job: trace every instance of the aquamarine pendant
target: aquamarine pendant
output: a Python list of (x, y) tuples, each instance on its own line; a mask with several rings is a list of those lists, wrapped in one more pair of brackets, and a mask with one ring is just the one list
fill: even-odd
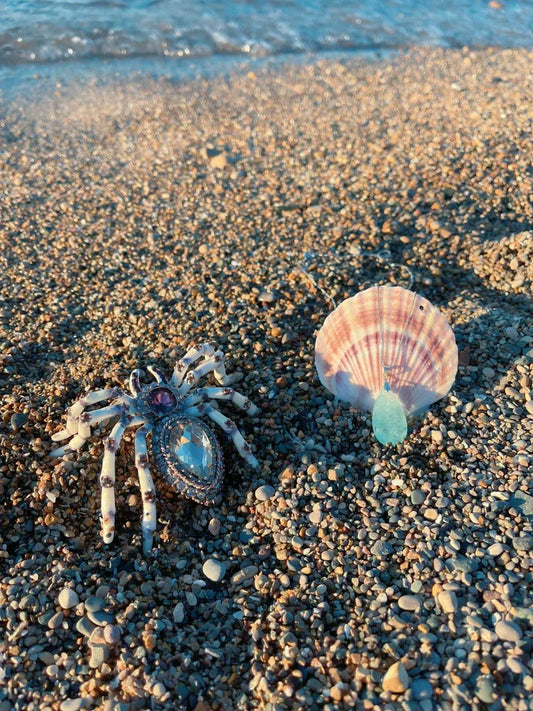
[(386, 381), (384, 387), (375, 402), (372, 413), (372, 423), (373, 431), (378, 441), (384, 444), (397, 444), (405, 439), (407, 432), (407, 420), (403, 406), (398, 396), (390, 390), (390, 388)]

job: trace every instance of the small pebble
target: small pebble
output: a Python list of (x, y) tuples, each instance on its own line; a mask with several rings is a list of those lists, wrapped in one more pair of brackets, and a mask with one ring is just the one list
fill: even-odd
[(220, 520), (216, 518), (212, 518), (209, 522), (208, 527), (209, 533), (214, 536), (218, 536), (219, 532), (220, 532), (221, 524)]
[(60, 606), (64, 609), (71, 609), (79, 604), (79, 597), (77, 593), (72, 588), (66, 587), (60, 591), (58, 598), (58, 602)]
[(410, 496), (411, 501), (413, 505), (418, 506), (425, 502), (426, 496), (425, 492), (419, 489), (414, 489)]
[(402, 662), (395, 662), (389, 667), (382, 680), (382, 686), (385, 691), (389, 691), (396, 694), (405, 692), (409, 687), (410, 683), (410, 679), (406, 669)]
[(430, 699), (433, 695), (433, 688), (430, 682), (426, 679), (420, 678), (413, 679), (410, 687), (413, 698), (417, 700)]
[(443, 612), (450, 614), (456, 612), (458, 608), (457, 598), (453, 591), (443, 591), (438, 594), (437, 600)]
[(496, 542), (489, 547), (488, 550), (489, 555), (493, 557), (496, 557), (502, 554), (504, 550), (504, 548), (502, 544), (498, 542)]
[(319, 524), (322, 519), (323, 515), (321, 509), (317, 508), (316, 507), (309, 515), (309, 521), (314, 524)]
[(108, 648), (102, 645), (96, 645), (91, 648), (91, 653), (89, 661), (89, 666), (94, 669), (99, 667), (107, 660), (109, 656), (109, 652)]
[(93, 612), (100, 611), (104, 608), (105, 604), (105, 600), (100, 597), (93, 596), (86, 599), (84, 604), (86, 612)]
[(477, 678), (475, 689), (475, 694), (480, 701), (487, 704), (491, 704), (497, 697), (494, 687), (494, 683), (492, 677), (488, 675), (483, 675)]
[(63, 612), (59, 611), (50, 618), (47, 625), (49, 629), (58, 629), (62, 624), (64, 617)]
[(220, 582), (224, 577), (226, 571), (224, 563), (212, 558), (205, 560), (202, 568), (204, 575), (210, 580), (214, 582)]
[(501, 641), (518, 642), (522, 636), (522, 630), (517, 624), (511, 621), (501, 620), (496, 623), (494, 630), (496, 634)]
[(274, 487), (267, 485), (263, 485), (255, 490), (255, 494), (256, 498), (260, 501), (266, 501), (270, 499), (274, 495), (275, 491)]
[(393, 551), (393, 547), (388, 541), (384, 540), (379, 540), (374, 543), (371, 549), (371, 554), (380, 557), (386, 557), (391, 555)]
[(95, 625), (86, 617), (82, 617), (77, 621), (76, 626), (76, 630), (81, 634), (88, 637), (90, 636), (95, 627)]
[(182, 602), (178, 602), (175, 606), (173, 610), (173, 618), (176, 623), (179, 624), (184, 621), (184, 606)]
[(73, 698), (71, 699), (67, 699), (61, 702), (59, 707), (60, 711), (80, 711), (80, 709), (84, 708), (84, 703), (85, 703), (83, 698)]
[(412, 595), (402, 595), (398, 600), (398, 604), (401, 609), (407, 611), (416, 611), (420, 608), (421, 604), (420, 599)]
[(515, 537), (512, 540), (513, 548), (517, 551), (530, 551), (533, 547), (533, 535), (525, 535), (527, 536)]
[(17, 412), (12, 415), (10, 419), (10, 423), (11, 429), (16, 431), (26, 423), (28, 419), (28, 413)]
[(164, 696), (167, 692), (167, 690), (165, 686), (162, 682), (158, 681), (159, 682), (156, 682), (152, 688), (151, 692), (156, 699), (158, 699)]
[(99, 611), (89, 611), (87, 615), (90, 621), (99, 626), (105, 626), (108, 624), (112, 624), (114, 621), (113, 615), (103, 611), (97, 610)]
[(116, 625), (108, 624), (104, 629), (104, 638), (107, 643), (111, 645), (117, 645), (121, 638), (121, 632), (120, 628)]

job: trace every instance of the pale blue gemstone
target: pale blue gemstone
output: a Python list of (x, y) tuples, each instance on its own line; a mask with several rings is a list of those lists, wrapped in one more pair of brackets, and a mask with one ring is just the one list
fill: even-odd
[(170, 433), (169, 438), (169, 447), (172, 454), (182, 468), (199, 479), (208, 480), (212, 479), (213, 456), (213, 449), (210, 440), (202, 426), (197, 423), (185, 423), (177, 422)]
[(407, 432), (407, 420), (403, 406), (397, 395), (390, 390), (386, 384), (375, 402), (372, 414), (372, 425), (374, 433), (379, 442), (383, 444), (397, 444), (405, 439)]

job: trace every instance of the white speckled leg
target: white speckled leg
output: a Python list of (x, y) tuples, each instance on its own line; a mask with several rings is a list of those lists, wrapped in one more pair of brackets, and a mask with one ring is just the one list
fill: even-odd
[(187, 374), (183, 383), (178, 389), (179, 396), (183, 396), (188, 393), (193, 386), (197, 383), (200, 378), (211, 372), (213, 372), (217, 381), (223, 385), (227, 384), (230, 380), (226, 373), (224, 363), (224, 357), (222, 351), (218, 351)]
[(206, 414), (224, 430), (231, 438), (238, 452), (252, 467), (256, 468), (260, 465), (251, 451), (250, 445), (246, 442), (237, 427), (235, 423), (218, 410), (207, 403), (201, 404), (195, 407), (191, 407), (186, 410), (185, 414), (191, 416)]
[(234, 405), (252, 415), (257, 414), (258, 409), (248, 398), (228, 387), (206, 387), (196, 390), (188, 395), (183, 404), (185, 408), (195, 405), (200, 402), (205, 402), (211, 399), (215, 399), (230, 400)]
[(52, 441), (61, 441), (73, 435), (78, 434), (78, 429), (79, 417), (86, 407), (111, 398), (117, 397), (123, 392), (116, 388), (112, 388), (91, 392), (74, 403), (67, 411), (67, 421), (65, 429), (51, 436)]
[(153, 543), (153, 535), (157, 525), (156, 496), (153, 480), (149, 468), (149, 462), (147, 450), (147, 435), (152, 432), (152, 427), (147, 424), (137, 429), (135, 440), (136, 462), (143, 505), (142, 533), (143, 539), (143, 551), (146, 556), (151, 552)]
[(111, 543), (114, 537), (115, 523), (115, 456), (120, 444), (121, 439), (128, 424), (125, 420), (120, 420), (113, 428), (109, 436), (104, 442), (104, 453), (100, 477), (101, 493), (102, 535), (105, 544)]
[[(91, 427), (100, 422), (115, 416), (123, 414), (127, 407), (124, 403), (123, 397), (112, 405), (89, 412), (81, 411), (76, 421), (76, 433), (68, 432), (68, 436), (72, 436), (72, 439), (64, 446), (52, 451), (49, 456), (52, 458), (57, 458), (69, 453), (80, 449), (91, 435)], [(65, 439), (67, 435), (65, 435), (66, 430), (52, 436), (52, 441), (59, 441)]]
[(177, 389), (182, 383), (186, 372), (190, 366), (203, 356), (212, 356), (215, 352), (215, 345), (208, 343), (204, 344), (194, 345), (189, 349), (183, 358), (176, 363), (171, 381), (171, 385)]

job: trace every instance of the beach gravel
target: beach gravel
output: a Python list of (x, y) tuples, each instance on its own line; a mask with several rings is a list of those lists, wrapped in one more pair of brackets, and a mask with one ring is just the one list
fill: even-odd
[[(533, 443), (533, 357), (532, 254), (533, 56), (530, 51), (427, 50), (374, 59), (329, 59), (274, 68), (252, 66), (233, 75), (180, 83), (143, 77), (53, 84), (39, 95), (28, 88), (0, 110), (0, 387), (0, 709), (182, 709), (186, 711), (360, 709), (461, 711), (476, 708), (528, 711), (533, 689)], [(248, 467), (215, 423), (226, 463), (223, 493), (207, 507), (182, 499), (153, 467), (158, 519), (152, 556), (142, 556), (140, 496), (133, 430), (128, 430), (116, 455), (116, 527), (114, 543), (104, 546), (100, 536), (100, 472), (104, 440), (113, 423), (101, 422), (82, 450), (61, 460), (50, 460), (51, 436), (66, 426), (65, 410), (86, 392), (127, 384), (131, 370), (156, 364), (168, 375), (192, 342), (217, 342), (240, 391), (258, 405), (260, 414), (249, 416), (222, 399), (218, 408), (234, 420), (260, 462), (257, 471)], [(318, 381), (313, 362), (316, 332), (334, 305), (362, 288), (387, 282), (410, 286), (440, 308), (455, 330), (461, 362), (452, 392), (410, 423), (410, 435), (401, 445), (382, 447), (373, 437), (369, 416), (334, 400)]]

